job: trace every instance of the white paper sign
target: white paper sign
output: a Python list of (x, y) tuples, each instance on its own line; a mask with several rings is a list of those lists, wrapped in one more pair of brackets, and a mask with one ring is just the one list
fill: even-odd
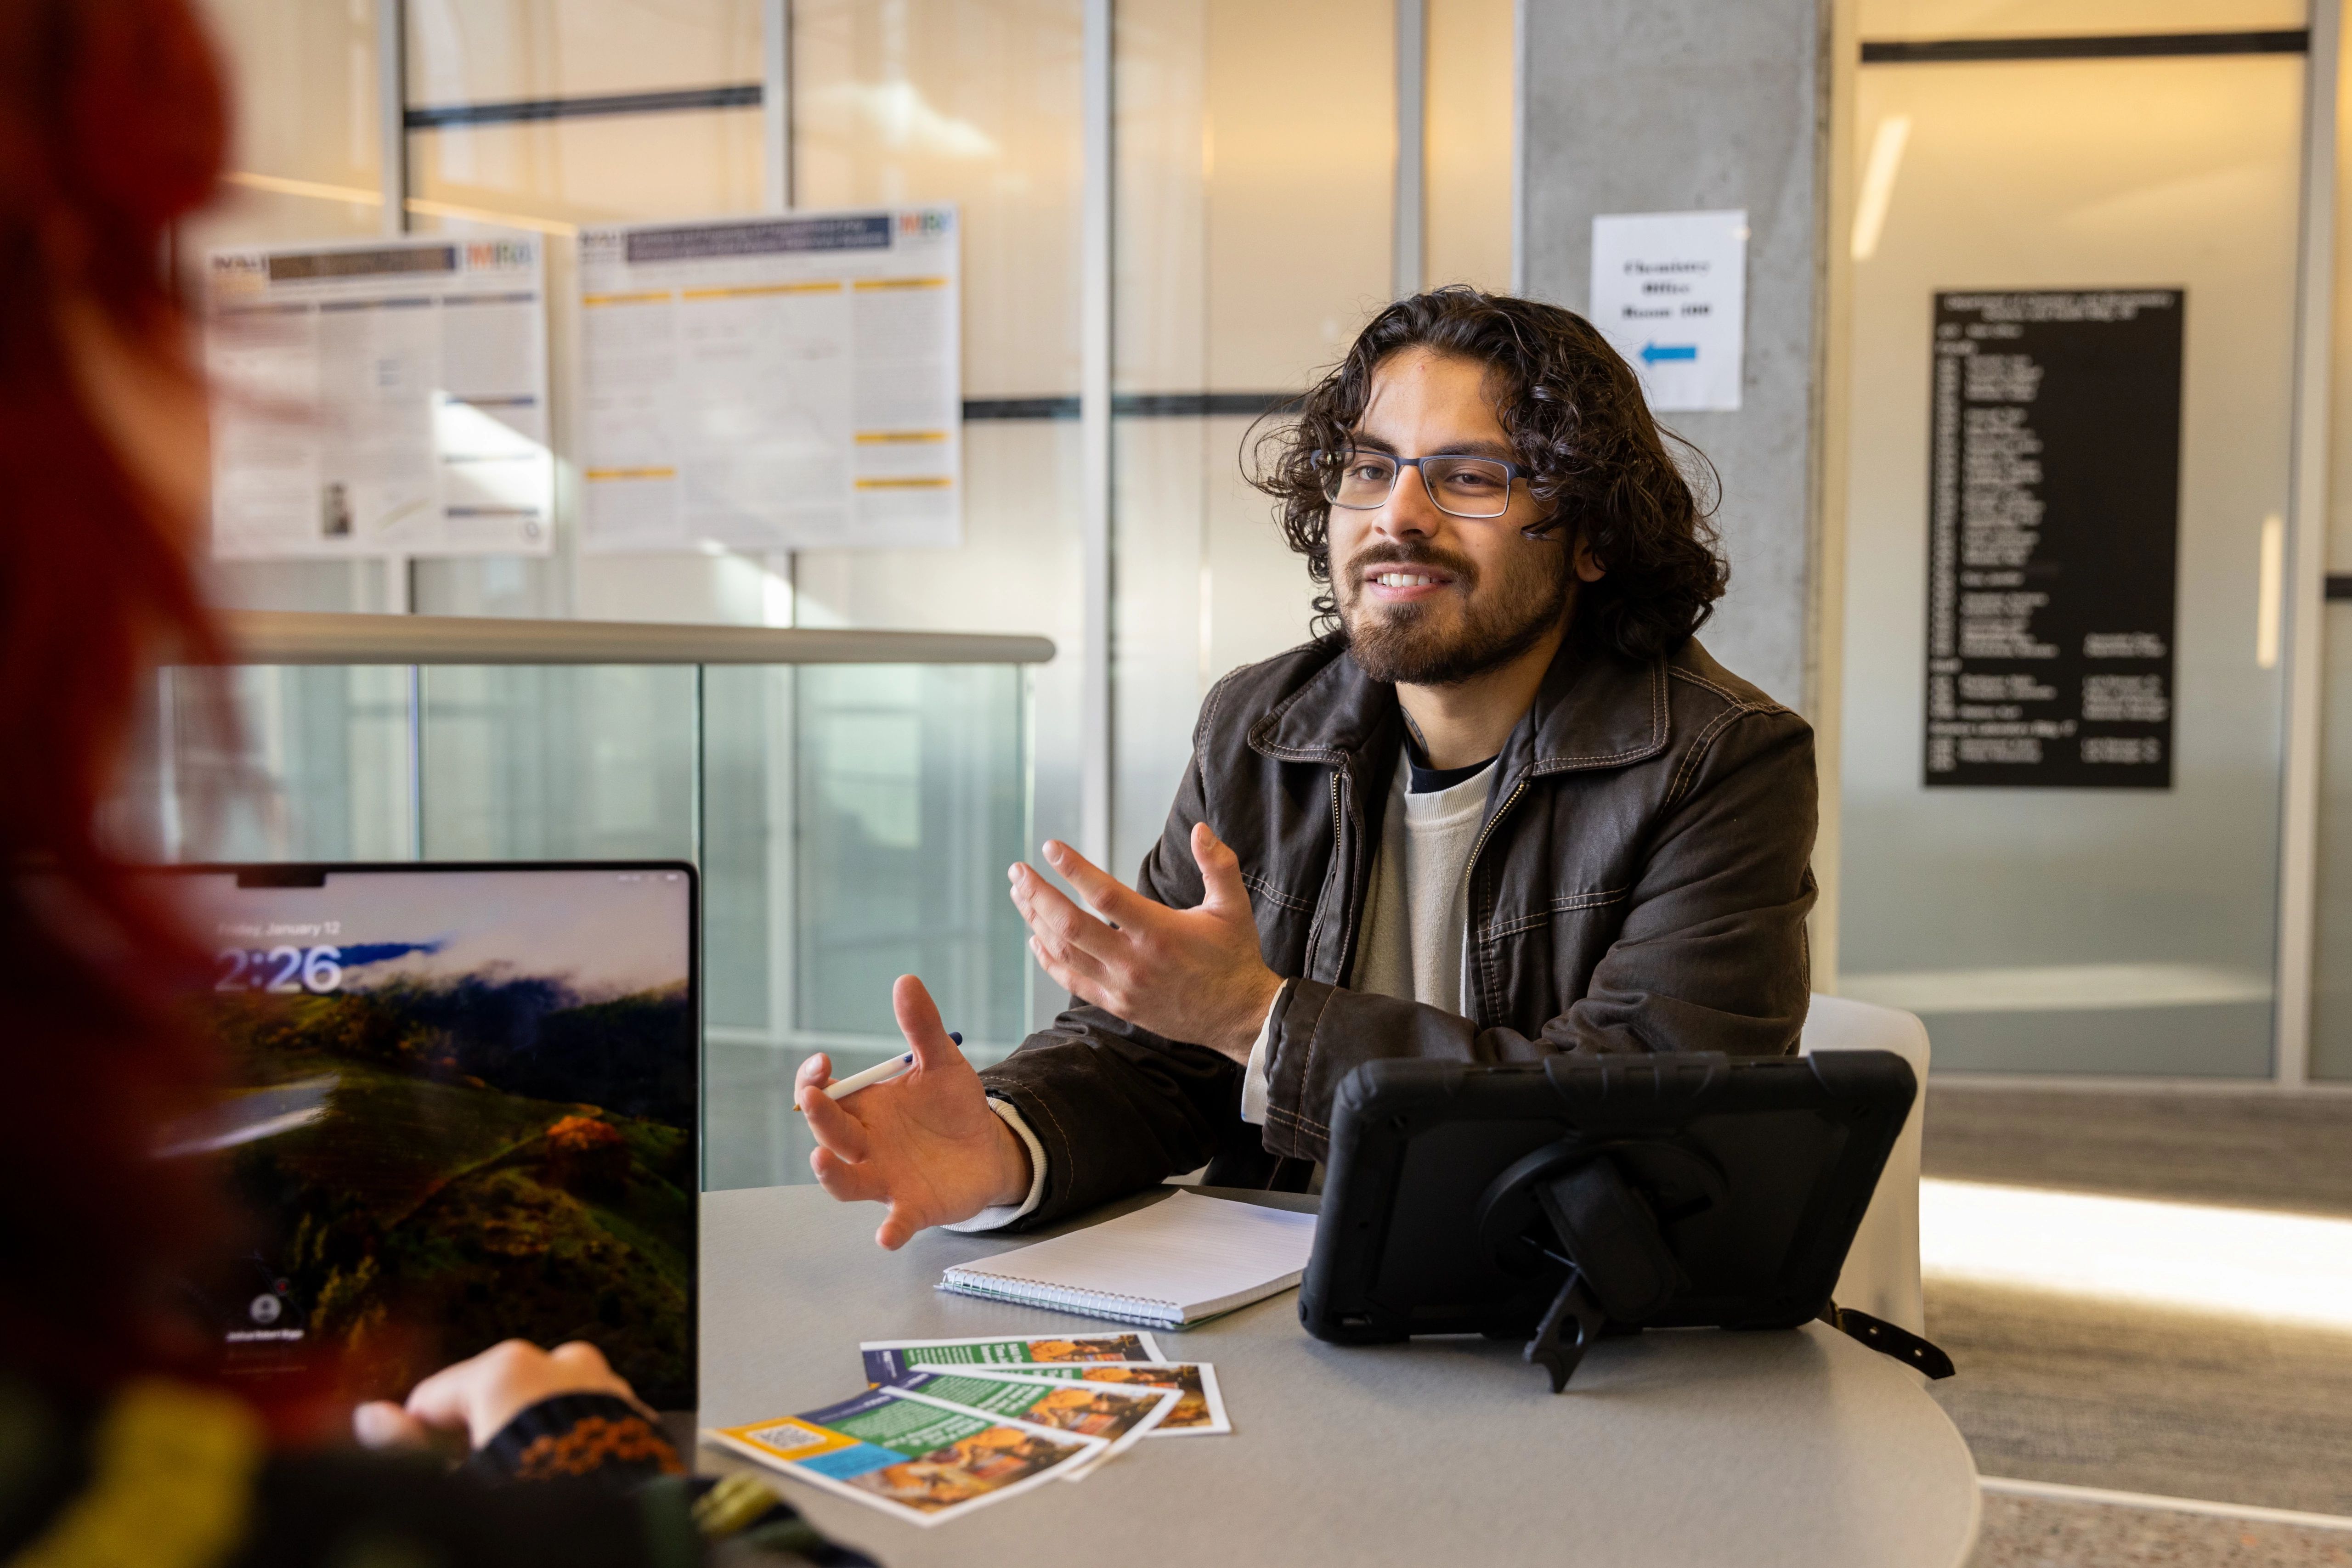
[(955, 546), (961, 536), (960, 276), (956, 208), (924, 206), (583, 229), (582, 234), (583, 548), (604, 552), (687, 550), (709, 546), (763, 551), (833, 546)]
[(551, 547), (552, 465), (549, 438), (543, 242), (531, 237), (482, 240), (422, 238), (215, 251), (208, 258), (205, 348), (214, 396), (213, 551), (219, 559), (394, 555), (546, 554)]
[(1741, 407), (1744, 329), (1745, 248), (1748, 232), (1745, 210), (1595, 216), (1592, 230), (1591, 319), (1638, 372), (1650, 405), (1654, 411), (1732, 411)]

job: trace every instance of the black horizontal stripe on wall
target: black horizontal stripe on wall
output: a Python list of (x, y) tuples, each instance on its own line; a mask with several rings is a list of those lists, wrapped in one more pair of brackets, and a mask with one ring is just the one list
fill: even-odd
[(2308, 29), (2071, 37), (1863, 41), (1860, 59), (1864, 65), (2284, 54), (2304, 54), (2309, 49)]
[(1060, 397), (1046, 396), (1021, 398), (968, 399), (962, 403), (962, 417), (965, 422), (1076, 419), (1080, 416), (1080, 399), (1075, 396)]
[(1113, 414), (1124, 417), (1255, 416), (1295, 409), (1300, 401), (1298, 393), (1260, 392), (1215, 393), (1138, 393), (1114, 396)]
[(764, 92), (759, 82), (648, 92), (419, 107), (405, 110), (403, 123), (410, 130), (557, 120), (573, 118), (760, 107)]
[[(1113, 397), (1113, 415), (1121, 418), (1237, 416), (1252, 417), (1296, 408), (1298, 394), (1280, 392), (1184, 393), (1120, 393)], [(1075, 396), (965, 400), (961, 415), (966, 422), (986, 421), (1079, 419), (1081, 400)]]
[(2352, 574), (2339, 573), (2329, 573), (2325, 580), (2325, 597), (2329, 601), (2352, 601)]

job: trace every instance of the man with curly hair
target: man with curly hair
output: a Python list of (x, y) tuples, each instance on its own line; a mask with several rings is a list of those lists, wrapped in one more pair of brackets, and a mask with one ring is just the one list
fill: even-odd
[(999, 1067), (976, 1074), (950, 1043), (919, 980), (902, 977), (893, 1000), (918, 1063), (909, 1074), (835, 1103), (824, 1056), (803, 1065), (797, 1092), (815, 1136), (814, 1174), (835, 1197), (888, 1204), (877, 1241), (894, 1249), (925, 1226), (1030, 1228), (1205, 1165), (1210, 1184), (1303, 1190), (1327, 1151), (1333, 1092), (1357, 1064), (1392, 1056), (1523, 1064), (1567, 1051), (1791, 1052), (1806, 1012), (1817, 779), (1806, 722), (1712, 660), (1693, 635), (1726, 587), (1706, 506), (1673, 456), (1629, 367), (1582, 318), (1549, 305), (1449, 287), (1394, 303), (1377, 316), (1298, 410), (1260, 435), (1254, 476), (1318, 585), (1320, 637), (1219, 681), (1200, 712), (1192, 758), (1164, 831), (1130, 889), (1056, 841), (1045, 852), (1092, 914), (1019, 863), (1009, 873), (1038, 961), (1075, 1004)]

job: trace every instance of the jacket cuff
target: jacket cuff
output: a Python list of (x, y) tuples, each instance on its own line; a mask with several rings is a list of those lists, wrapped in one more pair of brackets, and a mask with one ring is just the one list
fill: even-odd
[(683, 1474), (683, 1467), (673, 1446), (655, 1423), (626, 1400), (605, 1394), (566, 1394), (544, 1399), (516, 1415), (467, 1461), (467, 1470), (495, 1481), (534, 1481), (589, 1477), (602, 1485), (631, 1487), (665, 1475)]
[(982, 1071), (982, 1080), (992, 1107), (1012, 1125), (1038, 1141), (1031, 1152), (1033, 1161), (1032, 1204), (1025, 1203), (1017, 1217), (1005, 1218), (1000, 1228), (1015, 1233), (1034, 1229), (1059, 1219), (1071, 1207), (1071, 1186), (1076, 1176), (1076, 1155), (1066, 1128), (1044, 1097), (1029, 1084), (996, 1077), (995, 1068)]
[(1276, 1019), (1292, 981), (1285, 980), (1261, 1025), (1244, 1068), (1239, 1108), (1240, 1120), (1253, 1126), (1265, 1124), (1268, 1105), (1270, 1067), (1272, 1059)]
[(940, 1229), (960, 1233), (982, 1233), (1000, 1228), (1027, 1216), (1038, 1207), (1044, 1193), (1046, 1173), (1046, 1161), (1043, 1145), (1017, 1108), (1009, 1100), (991, 1096), (987, 1104), (1015, 1133), (1025, 1147), (1031, 1164), (1032, 1179), (1024, 1199), (1018, 1205), (994, 1205), (962, 1221), (941, 1225)]
[(1268, 1020), (1269, 1062), (1263, 1144), (1267, 1152), (1285, 1157), (1320, 1160), (1328, 1155), (1328, 1124), (1307, 1111), (1306, 1089), (1315, 1053), (1317, 1026), (1337, 988), (1326, 983), (1294, 979), (1278, 997)]

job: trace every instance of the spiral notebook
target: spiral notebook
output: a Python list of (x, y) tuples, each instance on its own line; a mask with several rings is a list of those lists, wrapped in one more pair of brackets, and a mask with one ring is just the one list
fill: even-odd
[(1181, 1192), (1164, 1201), (1089, 1228), (944, 1271), (940, 1289), (1154, 1327), (1181, 1329), (1298, 1285), (1313, 1246), (1316, 1216)]

